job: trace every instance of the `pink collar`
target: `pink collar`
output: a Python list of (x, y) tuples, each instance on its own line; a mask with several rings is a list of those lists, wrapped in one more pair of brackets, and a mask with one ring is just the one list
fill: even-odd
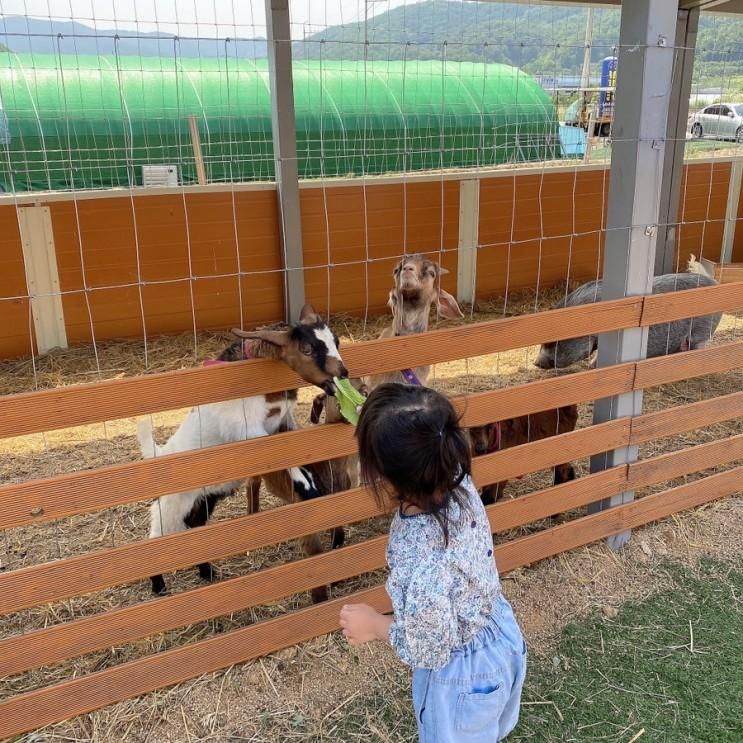
[(500, 422), (496, 422), (494, 425), (495, 429), (495, 439), (493, 443), (489, 449), (488, 448), (488, 453), (492, 453), (500, 450), (501, 446), (502, 438), (502, 431)]
[[(253, 358), (252, 346), (248, 340), (243, 340), (243, 351), (244, 359), (249, 359)], [(202, 366), (205, 367), (220, 365), (228, 362), (222, 360), (211, 358), (213, 359), (207, 359), (202, 362)]]
[[(491, 447), (489, 448), (488, 453), (496, 452), (501, 450), (502, 440), (502, 431), (501, 422), (497, 422), (494, 424), (495, 430), (495, 438), (493, 443)], [(522, 475), (515, 478), (519, 480), (523, 479), (524, 475)]]

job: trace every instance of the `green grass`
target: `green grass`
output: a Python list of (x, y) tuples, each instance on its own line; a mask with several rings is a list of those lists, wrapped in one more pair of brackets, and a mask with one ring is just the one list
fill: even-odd
[(532, 665), (521, 723), (513, 740), (554, 741), (629, 741), (642, 730), (646, 731), (637, 740), (682, 743), (739, 743), (743, 738), (742, 704), (743, 692), (743, 572), (729, 564), (707, 561), (700, 564), (697, 575), (677, 565), (666, 565), (676, 587), (643, 601), (622, 606), (616, 620), (595, 618), (566, 627), (555, 658)]
[[(554, 656), (544, 659), (531, 658), (520, 724), (508, 741), (562, 742), (593, 741), (660, 743), (741, 743), (743, 733), (743, 570), (729, 563), (706, 560), (694, 571), (672, 563), (662, 566), (673, 582), (673, 588), (639, 602), (623, 604), (616, 619), (594, 616), (565, 628)], [(407, 678), (401, 675), (390, 680), (390, 688), (384, 693), (359, 697), (325, 723), (324, 734), (311, 740), (413, 741), (417, 738), (409, 707)]]

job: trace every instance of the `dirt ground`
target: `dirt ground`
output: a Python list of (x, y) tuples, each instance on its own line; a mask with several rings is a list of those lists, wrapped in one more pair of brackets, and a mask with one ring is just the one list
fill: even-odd
[[(407, 684), (407, 675), (387, 648), (377, 647), (352, 651), (334, 634), (264, 659), (133, 700), (27, 737), (27, 741), (65, 740), (106, 741), (236, 741), (333, 740), (332, 725), (347, 704), (361, 694)], [(648, 568), (667, 555), (690, 563), (700, 554), (735, 555), (743, 545), (743, 511), (740, 498), (732, 498), (641, 530), (622, 554), (610, 553), (602, 544), (584, 548), (507, 576), (504, 588), (517, 609), (533, 652), (546, 653), (563, 625), (574, 618), (659, 589), (663, 577)], [(225, 345), (225, 335), (204, 334), (149, 340), (146, 360), (142, 342), (115, 342), (98, 345), (97, 358), (88, 347), (50, 355), (33, 366), (28, 361), (0, 362), (0, 394), (186, 367), (218, 353)], [(0, 441), (0, 482), (14, 482), (138, 459), (134, 418)], [(147, 538), (147, 503), (135, 503), (98, 513), (81, 515), (50, 524), (7, 530), (0, 539), (0, 569), (10, 570)], [(308, 594), (301, 595), (86, 656), (57, 666), (0, 681), (0, 698), (235, 629), (309, 604)], [(432, 385), (447, 393), (464, 393), (514, 385), (545, 376), (532, 366), (538, 349), (532, 347), (435, 366)], [(144, 582), (115, 588), (0, 618), (0, 638), (149, 599), (149, 585)], [(743, 388), (743, 370), (649, 389), (644, 398), (649, 411), (730, 393)], [(222, 577), (242, 575), (302, 556), (293, 542), (235, 556), (217, 563)], [(539, 297), (526, 293), (467, 312), (466, 323), (548, 307), (557, 295), (544, 291)], [(649, 456), (739, 433), (735, 420), (643, 446), (640, 456)], [(376, 337), (386, 319), (365, 325), (348, 318), (333, 318), (333, 326), (346, 342)], [(715, 337), (715, 344), (741, 339), (743, 318), (726, 314)], [(512, 497), (544, 487), (552, 481), (548, 473), (536, 473), (508, 486)], [(353, 525), (347, 530), (350, 544), (384, 531), (386, 518)], [(214, 518), (224, 519), (246, 514), (247, 501), (242, 493), (221, 505)], [(187, 569), (167, 578), (173, 592), (199, 586), (195, 572)], [(345, 581), (333, 595), (343, 595), (383, 580), (380, 573)], [(182, 418), (183, 410), (153, 415), (160, 439)], [(544, 520), (499, 536), (499, 542), (544, 528), (555, 521)], [(306, 420), (312, 390), (300, 390), (300, 420)], [(591, 405), (582, 405), (579, 426), (591, 425)], [(358, 740), (388, 740), (370, 731)], [(264, 492), (263, 509), (277, 504)], [(579, 474), (587, 472), (587, 460), (576, 463)], [(563, 514), (561, 521), (581, 514)]]

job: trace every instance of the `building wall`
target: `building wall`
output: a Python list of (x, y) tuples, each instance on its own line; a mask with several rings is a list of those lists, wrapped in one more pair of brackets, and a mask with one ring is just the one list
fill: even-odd
[(15, 356), (21, 354), (27, 354), (31, 352), (30, 340), (32, 329), (29, 300), (25, 297), (27, 291), (23, 255), (16, 209), (14, 205), (2, 205), (0, 209), (0, 298), (0, 345), (0, 357)]
[(274, 191), (254, 191), (123, 197), (51, 203), (52, 217), (69, 342), (77, 342), (117, 337), (141, 337), (145, 328), (148, 335), (174, 333), (197, 329), (230, 327), (271, 321), (283, 315), (283, 287), (278, 240), (278, 221), (276, 199)]
[(478, 264), (477, 273), (477, 297), (482, 298), (514, 289), (545, 287), (567, 279), (580, 280), (595, 278), (600, 262), (606, 214), (606, 197), (608, 186), (608, 169), (581, 170), (577, 169), (571, 172), (541, 173), (483, 180), (481, 184)]
[(721, 162), (694, 164), (684, 169), (681, 186), (677, 248), (677, 259), (682, 270), (690, 254), (701, 256), (715, 262), (720, 260), (731, 168), (731, 162)]
[(301, 197), (306, 298), (321, 312), (357, 314), (384, 312), (391, 284), (391, 273), (401, 254), (421, 252), (435, 256), (450, 273), (442, 279), (444, 288), (455, 293), (456, 282), (459, 206), (459, 182), (452, 180), (360, 186), (302, 189)]

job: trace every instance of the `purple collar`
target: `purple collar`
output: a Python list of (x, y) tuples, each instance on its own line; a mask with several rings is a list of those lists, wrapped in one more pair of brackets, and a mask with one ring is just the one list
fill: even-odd
[(415, 373), (411, 368), (399, 370), (406, 383), (413, 385), (422, 386), (422, 384), (419, 379)]
[[(411, 368), (410, 368), (400, 370), (400, 371), (406, 383), (418, 386), (423, 386), (419, 379), (415, 373)], [(399, 337), (402, 333), (396, 332), (394, 337)]]

